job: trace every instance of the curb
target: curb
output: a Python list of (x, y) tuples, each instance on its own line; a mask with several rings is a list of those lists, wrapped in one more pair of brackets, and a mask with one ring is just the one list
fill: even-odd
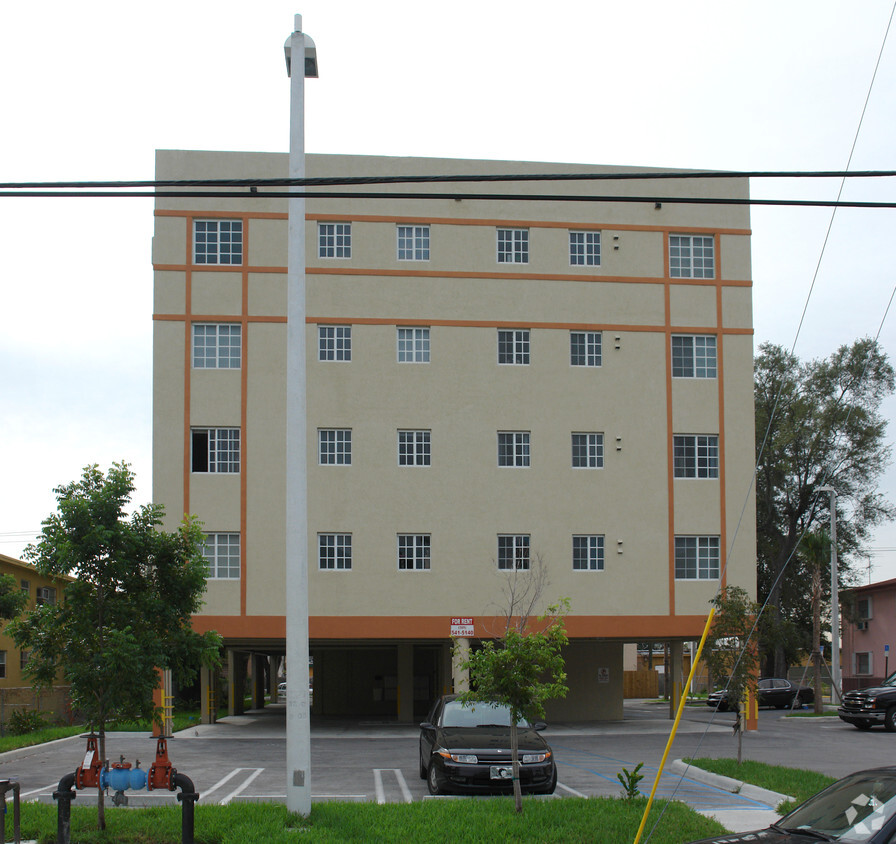
[(680, 759), (675, 759), (671, 765), (671, 770), (675, 773), (695, 780), (767, 805), (774, 809), (784, 801), (796, 799), (791, 796), (778, 793), (728, 777), (709, 772), (697, 767), (686, 763)]

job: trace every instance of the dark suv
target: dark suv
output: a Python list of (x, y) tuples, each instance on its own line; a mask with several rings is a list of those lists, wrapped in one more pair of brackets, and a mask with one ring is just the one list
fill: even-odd
[(848, 692), (843, 696), (842, 704), (837, 710), (840, 718), (861, 730), (867, 730), (876, 724), (882, 724), (887, 731), (896, 732), (896, 673), (893, 673), (879, 686)]

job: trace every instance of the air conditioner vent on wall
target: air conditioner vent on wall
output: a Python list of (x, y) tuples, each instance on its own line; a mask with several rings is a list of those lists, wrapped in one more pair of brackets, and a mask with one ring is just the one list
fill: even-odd
[(868, 620), (862, 620), (857, 622), (856, 626), (858, 630), (863, 631), (868, 629)]

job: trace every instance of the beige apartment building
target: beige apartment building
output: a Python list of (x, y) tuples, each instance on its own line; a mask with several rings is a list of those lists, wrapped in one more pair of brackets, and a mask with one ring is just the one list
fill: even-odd
[[(674, 198), (746, 198), (746, 178), (650, 179), (653, 170), (528, 162), (308, 155), (308, 177), (633, 173), (638, 180), (403, 184), (335, 188), (349, 198), (308, 198), (306, 215), (309, 636), (314, 674), (313, 713), (418, 720), (434, 697), (464, 681), (452, 659), (452, 642), (471, 647), (497, 630), (509, 582), (546, 574), (545, 603), (569, 596), (568, 696), (548, 708), (551, 719), (620, 719), (624, 644), (667, 640), (680, 658), (682, 642), (700, 638), (711, 600), (726, 581), (755, 591), (755, 523), (751, 484), (754, 455), (749, 206), (677, 203)], [(287, 201), (245, 186), (243, 196), (157, 199), (154, 243), (154, 501), (165, 505), (172, 527), (184, 512), (196, 513), (205, 525), (210, 573), (205, 606), (194, 625), (223, 634), (232, 678), (238, 683), (251, 656), (258, 677), (265, 659), (277, 666), (285, 651), (285, 485)], [(286, 178), (287, 154), (158, 151), (157, 180)], [(416, 190), (429, 198), (396, 197)]]

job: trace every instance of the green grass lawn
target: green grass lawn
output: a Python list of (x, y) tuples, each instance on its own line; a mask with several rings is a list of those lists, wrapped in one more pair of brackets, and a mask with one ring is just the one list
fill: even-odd
[[(524, 799), (524, 813), (516, 815), (511, 797), (485, 799), (438, 799), (405, 804), (345, 803), (330, 802), (314, 804), (308, 819), (289, 814), (283, 804), (247, 803), (224, 806), (196, 804), (195, 844), (282, 844), (286, 842), (401, 842), (405, 844), (443, 844), (447, 841), (463, 844), (510, 842), (587, 842), (591, 844), (621, 844), (634, 841), (647, 800), (622, 800), (607, 798)], [(178, 844), (181, 840), (181, 808), (116, 808), (106, 805), (107, 829), (102, 833), (96, 830), (96, 808), (72, 806), (72, 844)], [(646, 838), (659, 818), (659, 825), (650, 837), (651, 844), (677, 844), (724, 832), (723, 826), (692, 811), (682, 803), (654, 803), (642, 840)], [(29, 803), (22, 805), (22, 834), (25, 839), (32, 838), (44, 844), (55, 841), (57, 817), (55, 805)]]

